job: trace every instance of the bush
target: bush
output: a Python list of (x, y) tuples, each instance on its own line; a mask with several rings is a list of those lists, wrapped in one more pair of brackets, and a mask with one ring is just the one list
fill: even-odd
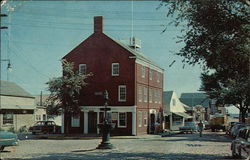
[(7, 131), (9, 132), (16, 133), (16, 132), (14, 128), (15, 127), (10, 127)]
[(28, 128), (26, 126), (22, 126), (18, 131), (20, 133), (27, 133), (28, 132)]

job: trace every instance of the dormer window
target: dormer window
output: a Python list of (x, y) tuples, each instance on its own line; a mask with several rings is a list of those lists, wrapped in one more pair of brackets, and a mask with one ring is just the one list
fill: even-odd
[(79, 64), (79, 74), (86, 75), (87, 71), (87, 67), (86, 64)]
[(119, 76), (119, 63), (112, 63), (112, 76)]

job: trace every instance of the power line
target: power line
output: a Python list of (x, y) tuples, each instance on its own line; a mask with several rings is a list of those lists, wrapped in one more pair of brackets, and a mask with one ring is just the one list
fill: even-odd
[(37, 68), (33, 66), (27, 58), (28, 57), (25, 57), (21, 54), (16, 53), (18, 52), (16, 46), (12, 46), (10, 49), (11, 52), (20, 58), (22, 59), (19, 59), (23, 61), (25, 65), (29, 65), (30, 68), (37, 73), (39, 74), (37, 75), (43, 76), (47, 78), (51, 78), (49, 76), (41, 72), (37, 69), (35, 69)]

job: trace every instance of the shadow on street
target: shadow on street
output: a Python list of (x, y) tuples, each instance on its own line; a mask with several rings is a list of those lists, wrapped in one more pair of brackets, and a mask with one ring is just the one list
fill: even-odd
[[(35, 160), (57, 160), (61, 159), (74, 160), (82, 159), (91, 160), (107, 160), (111, 159), (113, 160), (132, 159), (136, 160), (141, 159), (148, 159), (152, 160), (165, 159), (191, 159), (216, 159), (220, 160), (225, 159), (230, 159), (231, 157), (220, 156), (214, 155), (205, 155), (205, 157), (201, 154), (192, 154), (182, 153), (184, 154), (176, 153), (178, 154), (173, 153), (169, 154), (153, 153), (122, 153), (102, 152), (91, 152), (91, 154), (80, 154), (80, 151), (79, 154), (66, 153), (64, 154), (48, 154), (43, 156), (39, 156), (31, 158), (30, 159)], [(23, 160), (21, 159), (10, 159), (13, 160)], [(26, 159), (30, 160), (28, 159), (30, 158), (23, 158)]]

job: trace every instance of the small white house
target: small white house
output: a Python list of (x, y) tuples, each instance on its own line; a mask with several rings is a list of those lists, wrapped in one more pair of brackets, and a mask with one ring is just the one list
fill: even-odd
[(22, 88), (15, 83), (1, 80), (0, 83), (0, 128), (4, 130), (10, 130), (18, 131), (23, 128), (27, 128), (35, 123), (34, 119), (35, 101), (35, 97), (34, 97)]
[(179, 99), (174, 91), (165, 91), (163, 94), (164, 103), (163, 112), (164, 110), (165, 124), (165, 129), (174, 130), (179, 130), (179, 127), (183, 126), (186, 118), (187, 119), (191, 117), (185, 113), (186, 111), (184, 107), (186, 106), (185, 104), (181, 103)]

